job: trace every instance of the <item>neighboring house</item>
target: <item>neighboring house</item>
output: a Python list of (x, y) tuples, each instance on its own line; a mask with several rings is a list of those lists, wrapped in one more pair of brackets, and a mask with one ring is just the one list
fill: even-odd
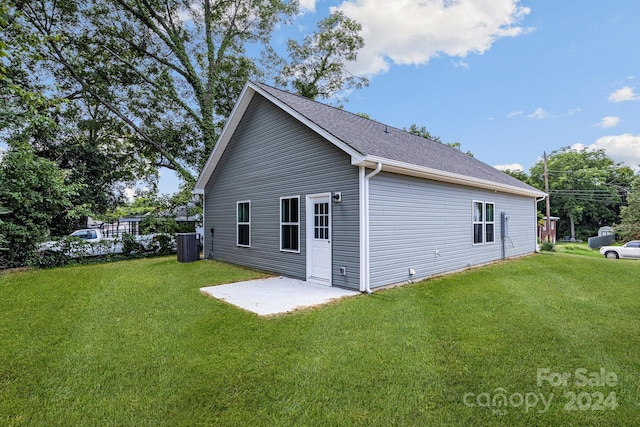
[(367, 291), (377, 287), (416, 280), (505, 258), (533, 253), (536, 248), (536, 199), (545, 197), (544, 193), (458, 150), (360, 116), (261, 84), (248, 82), (194, 188), (204, 196), (204, 256), (323, 284)]
[(604, 236), (614, 235), (615, 233), (612, 227), (608, 226), (604, 226), (599, 228), (598, 235), (599, 237)]
[(552, 243), (556, 243), (557, 237), (557, 221), (561, 218), (552, 216), (550, 218), (549, 216), (550, 230), (547, 230), (547, 218), (546, 215), (543, 219), (542, 225), (538, 225), (538, 236), (541, 241), (546, 241), (548, 237)]

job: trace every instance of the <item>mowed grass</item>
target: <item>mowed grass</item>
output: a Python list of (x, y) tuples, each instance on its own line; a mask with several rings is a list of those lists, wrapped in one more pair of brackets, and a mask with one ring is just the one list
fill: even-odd
[[(173, 257), (0, 275), (0, 426), (47, 425), (189, 426), (194, 425), (250, 426), (435, 425), (637, 425), (640, 408), (640, 261), (610, 260), (559, 253), (541, 253), (419, 283), (350, 298), (317, 308), (264, 319), (199, 293), (201, 286), (260, 277), (260, 273), (212, 261), (178, 264)], [(576, 369), (616, 374), (615, 383), (584, 385), (574, 377)], [(571, 373), (566, 385), (537, 384), (537, 370), (546, 368), (551, 372)], [(551, 401), (547, 411), (539, 396)], [(571, 393), (581, 400), (571, 406)], [(507, 397), (506, 406), (498, 399), (502, 393)], [(616, 398), (604, 402), (599, 396)]]
[(599, 249), (592, 249), (589, 247), (587, 242), (572, 243), (570, 242), (559, 242), (554, 246), (554, 251), (561, 253), (566, 253), (571, 254), (588, 256), (597, 257), (604, 257), (599, 253)]

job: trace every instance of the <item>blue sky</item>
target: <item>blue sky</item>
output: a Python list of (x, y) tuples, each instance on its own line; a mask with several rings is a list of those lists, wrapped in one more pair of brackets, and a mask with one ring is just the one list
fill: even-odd
[[(640, 0), (582, 0), (578, 1), (534, 0), (300, 0), (302, 11), (292, 25), (280, 27), (273, 37), (274, 44), (282, 50), (288, 37), (300, 39), (315, 30), (317, 22), (336, 8), (362, 24), (365, 47), (359, 54), (358, 61), (349, 65), (350, 71), (370, 77), (370, 86), (347, 95), (346, 110), (370, 114), (371, 118), (395, 127), (423, 126), (446, 142), (460, 142), (464, 151), (469, 150), (479, 159), (496, 167), (528, 170), (542, 154), (568, 146), (605, 149), (611, 158), (639, 170), (640, 152)], [(179, 182), (171, 171), (162, 170), (158, 190), (164, 194), (177, 191)]]
[[(291, 26), (283, 27), (273, 36), (274, 43), (283, 43), (290, 37), (299, 39), (315, 30), (316, 23), (335, 7), (362, 24), (365, 43), (356, 63), (349, 66), (352, 71), (370, 77), (370, 87), (347, 94), (346, 111), (368, 113), (371, 118), (399, 128), (408, 127), (413, 123), (423, 126), (446, 142), (460, 142), (464, 151), (469, 150), (479, 159), (495, 167), (528, 170), (542, 155), (567, 146), (601, 148), (613, 159), (639, 170), (640, 152), (640, 2), (631, 0), (591, 0), (571, 1), (543, 0), (400, 0), (396, 1), (366, 0), (331, 1), (301, 0), (303, 12)], [(177, 182), (165, 171), (160, 180), (160, 192), (172, 192)]]
[[(272, 39), (276, 47), (283, 51), (287, 38), (301, 39), (316, 29), (316, 23), (336, 8), (362, 24), (365, 46), (355, 63), (348, 65), (352, 72), (370, 77), (370, 86), (347, 95), (346, 110), (370, 114), (371, 118), (398, 128), (408, 127), (413, 123), (426, 128), (445, 142), (460, 142), (464, 151), (469, 150), (479, 159), (495, 167), (528, 170), (542, 155), (567, 146), (601, 148), (613, 159), (640, 171), (640, 0), (579, 0), (300, 0), (302, 11), (291, 25), (280, 27)], [(179, 183), (172, 171), (162, 169), (158, 190), (165, 194), (177, 191)]]

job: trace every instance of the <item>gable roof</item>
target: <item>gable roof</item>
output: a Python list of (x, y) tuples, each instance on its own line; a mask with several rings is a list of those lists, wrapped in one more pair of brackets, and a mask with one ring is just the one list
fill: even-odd
[(260, 83), (248, 82), (230, 116), (215, 147), (196, 184), (195, 191), (202, 193), (252, 98), (256, 93), (264, 97), (350, 155), (353, 165), (375, 168), (378, 163), (382, 163), (382, 170), (397, 173), (510, 193), (538, 197), (546, 194), (454, 148), (343, 110), (333, 107)]

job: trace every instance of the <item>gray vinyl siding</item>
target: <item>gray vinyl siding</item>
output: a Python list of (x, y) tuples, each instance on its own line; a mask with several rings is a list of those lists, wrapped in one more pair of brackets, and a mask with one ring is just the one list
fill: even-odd
[[(370, 180), (370, 279), (372, 288), (426, 277), (502, 259), (500, 212), (507, 212), (510, 216), (509, 237), (506, 241), (506, 258), (534, 252), (536, 243), (536, 214), (534, 198), (518, 196), (386, 173), (381, 173)], [(473, 245), (472, 203), (475, 200), (495, 203), (495, 244)], [(417, 273), (412, 277), (408, 274), (411, 267)]]
[[(204, 252), (207, 257), (301, 279), (306, 279), (306, 212), (305, 195), (341, 191), (342, 203), (332, 203), (332, 284), (336, 286), (359, 289), (359, 211), (358, 168), (351, 165), (351, 157), (256, 93), (250, 104), (205, 189), (205, 235)], [(300, 253), (280, 252), (280, 197), (300, 196)], [(251, 248), (236, 247), (236, 201), (251, 201)], [(347, 267), (347, 276), (339, 275), (339, 267)], [(216, 230), (213, 243), (209, 231), (212, 227)]]

